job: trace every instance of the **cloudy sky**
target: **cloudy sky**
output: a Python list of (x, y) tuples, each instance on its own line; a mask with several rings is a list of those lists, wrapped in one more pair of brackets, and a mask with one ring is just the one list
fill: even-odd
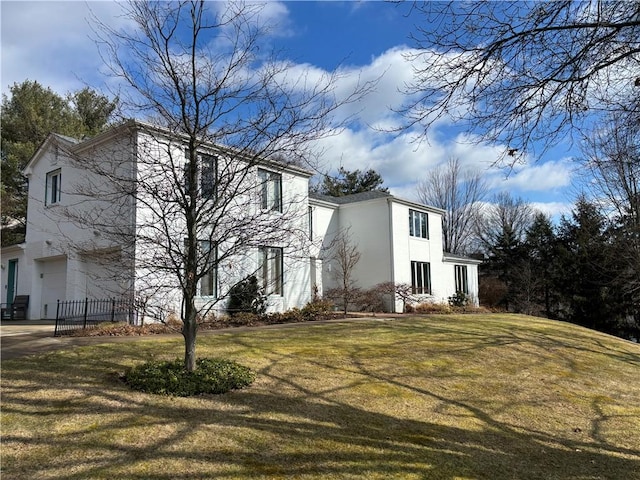
[[(416, 18), (406, 17), (406, 9), (387, 2), (269, 2), (264, 12), (265, 20), (277, 27), (277, 35), (269, 39), (296, 67), (320, 74), (340, 69), (345, 89), (356, 80), (378, 80), (376, 90), (352, 107), (358, 118), (350, 127), (324, 144), (324, 165), (334, 169), (341, 165), (350, 170), (373, 168), (381, 174), (393, 194), (410, 199), (415, 199), (415, 185), (429, 170), (456, 156), (465, 167), (481, 170), (495, 193), (506, 190), (529, 201), (542, 210), (554, 216), (569, 211), (575, 194), (573, 166), (570, 159), (573, 154), (569, 147), (561, 145), (538, 158), (509, 172), (493, 167), (502, 146), (472, 143), (467, 135), (445, 122), (432, 132), (427, 142), (411, 142), (416, 132), (408, 131), (396, 136), (386, 133), (379, 128), (397, 124), (401, 120), (394, 111), (403, 104), (402, 86), (412, 78), (412, 69), (406, 55), (414, 48), (409, 35), (414, 32)], [(35, 80), (61, 94), (73, 91), (88, 85), (99, 90), (107, 83), (102, 62), (92, 38), (91, 15), (112, 26), (127, 26), (127, 20), (121, 17), (119, 5), (106, 1), (80, 2), (15, 2), (2, 0), (1, 5), (1, 86), (3, 94), (7, 94), (10, 86), (28, 79)]]

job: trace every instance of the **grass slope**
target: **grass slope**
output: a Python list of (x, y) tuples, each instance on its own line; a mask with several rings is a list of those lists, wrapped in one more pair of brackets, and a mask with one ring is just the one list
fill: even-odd
[(149, 358), (172, 359), (182, 354), (181, 340), (152, 340), (85, 347), (2, 363), (2, 479), (181, 479), (212, 478), (389, 479), (640, 479), (640, 346), (571, 325), (516, 315), (470, 315), (466, 316), (438, 316), (317, 325), (199, 336), (199, 356), (224, 356), (258, 370), (258, 379), (249, 389), (218, 396), (171, 398), (132, 392), (117, 379), (126, 368)]

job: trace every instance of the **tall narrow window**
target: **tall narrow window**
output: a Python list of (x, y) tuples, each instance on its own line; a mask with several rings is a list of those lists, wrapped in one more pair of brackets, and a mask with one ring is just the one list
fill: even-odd
[(467, 294), (469, 293), (468, 288), (467, 266), (461, 265), (454, 265), (455, 275), (455, 286), (456, 292), (461, 292)]
[(258, 273), (261, 281), (261, 285), (267, 295), (271, 294), (276, 295), (282, 295), (283, 289), (283, 253), (282, 248), (270, 247), (259, 247), (260, 266)]
[(200, 165), (200, 192), (203, 197), (209, 199), (215, 198), (217, 189), (216, 174), (216, 157), (208, 155), (199, 155)]
[[(198, 194), (204, 198), (209, 199), (215, 198), (217, 191), (217, 157), (211, 155), (197, 154), (197, 164), (198, 168), (195, 173), (196, 179), (196, 183), (199, 187)], [(185, 148), (184, 184), (185, 186), (185, 192), (189, 193), (190, 187), (190, 171), (189, 150)]]
[(56, 204), (60, 202), (61, 194), (61, 170), (60, 169), (47, 173), (46, 179), (45, 196), (45, 205), (51, 205)]
[(431, 294), (430, 263), (424, 262), (413, 261), (411, 262), (412, 294)]
[(416, 237), (428, 239), (429, 237), (428, 218), (428, 214), (426, 213), (413, 210), (409, 209), (409, 225), (410, 235)]
[(199, 241), (200, 254), (202, 257), (202, 262), (205, 272), (201, 278), (199, 284), (199, 296), (208, 297), (217, 297), (217, 275), (216, 266), (217, 250), (212, 242), (208, 241)]
[(268, 210), (282, 212), (282, 179), (281, 175), (277, 173), (259, 169), (258, 174), (261, 191), (261, 208), (264, 210)]
[(308, 209), (308, 222), (309, 234), (309, 238), (313, 240), (313, 207), (309, 206)]

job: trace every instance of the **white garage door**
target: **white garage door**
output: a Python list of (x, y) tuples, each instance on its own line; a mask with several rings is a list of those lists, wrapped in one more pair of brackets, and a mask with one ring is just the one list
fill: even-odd
[(42, 318), (54, 319), (56, 315), (57, 300), (65, 301), (66, 291), (66, 278), (67, 264), (66, 257), (62, 259), (42, 262), (42, 310), (41, 314)]

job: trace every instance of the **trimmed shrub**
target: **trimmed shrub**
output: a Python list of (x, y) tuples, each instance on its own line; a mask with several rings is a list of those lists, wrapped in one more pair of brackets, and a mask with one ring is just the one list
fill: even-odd
[(148, 393), (185, 397), (203, 394), (219, 394), (249, 386), (255, 380), (256, 374), (249, 368), (229, 360), (215, 358), (211, 359), (204, 358), (196, 360), (196, 371), (188, 372), (184, 367), (184, 362), (179, 359), (172, 361), (150, 361), (132, 368), (124, 375), (124, 380), (132, 389)]
[(452, 313), (450, 305), (439, 303), (434, 303), (428, 302), (424, 303), (416, 304), (411, 306), (412, 312), (410, 313), (427, 314), (445, 314)]
[(305, 320), (316, 320), (321, 319), (327, 316), (333, 309), (333, 304), (329, 300), (325, 300), (316, 298), (307, 304), (302, 308), (301, 313)]
[(242, 313), (264, 314), (267, 306), (265, 297), (258, 284), (256, 276), (250, 276), (233, 286), (229, 292), (229, 300), (227, 308), (228, 313), (233, 316)]

